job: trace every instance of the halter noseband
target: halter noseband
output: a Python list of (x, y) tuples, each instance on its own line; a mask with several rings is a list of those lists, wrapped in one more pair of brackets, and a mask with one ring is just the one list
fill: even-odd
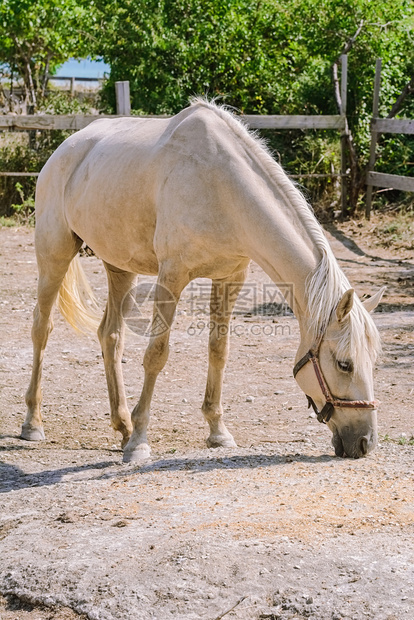
[(324, 377), (319, 361), (318, 355), (322, 337), (320, 337), (316, 345), (311, 349), (298, 361), (293, 370), (294, 379), (298, 373), (308, 362), (312, 362), (316, 377), (326, 402), (321, 411), (318, 411), (316, 404), (310, 396), (306, 395), (308, 402), (308, 408), (312, 407), (316, 415), (319, 422), (326, 424), (331, 418), (334, 412), (335, 407), (342, 408), (369, 409), (377, 409), (379, 401), (351, 400), (347, 400), (334, 397), (331, 393)]

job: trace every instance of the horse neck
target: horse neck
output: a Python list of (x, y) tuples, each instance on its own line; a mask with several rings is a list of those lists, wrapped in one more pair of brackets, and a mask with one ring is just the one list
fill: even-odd
[(298, 320), (302, 334), (307, 334), (310, 317), (308, 310), (307, 281), (319, 264), (322, 258), (324, 250), (330, 252), (323, 234), (315, 219), (312, 227), (307, 226), (307, 221), (312, 221), (307, 213), (303, 218), (289, 205), (285, 205), (281, 208), (276, 205), (274, 208), (256, 209), (249, 209), (250, 213), (255, 212), (253, 218), (249, 218), (248, 231), (249, 256), (261, 266), (274, 283), (278, 284), (291, 285), (291, 298), (292, 308)]

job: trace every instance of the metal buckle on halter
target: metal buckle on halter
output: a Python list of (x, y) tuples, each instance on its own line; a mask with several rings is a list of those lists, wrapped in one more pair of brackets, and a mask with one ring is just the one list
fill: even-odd
[(309, 361), (313, 362), (314, 367), (317, 378), (323, 394), (326, 400), (324, 407), (319, 411), (314, 401), (307, 393), (306, 396), (308, 403), (308, 408), (312, 407), (312, 408), (316, 415), (318, 422), (326, 424), (330, 420), (334, 412), (334, 406), (332, 402), (332, 397), (328, 389), (321, 370), (319, 366), (318, 359), (311, 348), (305, 356), (298, 361), (293, 370), (294, 379), (298, 373)]
[(322, 338), (320, 338), (316, 346), (308, 351), (297, 363), (292, 371), (295, 378), (299, 371), (310, 361), (311, 361), (321, 390), (326, 402), (323, 408), (319, 411), (314, 401), (309, 395), (305, 395), (308, 401), (308, 408), (312, 407), (316, 415), (319, 422), (326, 424), (331, 418), (336, 407), (343, 408), (376, 409), (379, 403), (378, 401), (351, 400), (340, 399), (332, 396), (323, 374), (322, 370), (319, 363), (318, 354)]
[(316, 415), (318, 422), (326, 424), (332, 416), (334, 411), (334, 407), (332, 403), (326, 402), (324, 406), (321, 411), (318, 410), (316, 405), (312, 398), (308, 395), (306, 395), (308, 402), (308, 408), (312, 407)]

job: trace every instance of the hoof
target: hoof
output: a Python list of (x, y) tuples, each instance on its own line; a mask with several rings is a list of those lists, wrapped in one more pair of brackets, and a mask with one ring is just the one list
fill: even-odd
[(22, 439), (30, 441), (45, 441), (45, 436), (44, 432), (43, 427), (32, 427), (23, 425), (20, 437)]
[(229, 433), (229, 435), (210, 436), (206, 441), (208, 448), (213, 448), (224, 447), (233, 448), (238, 447), (233, 437)]
[(139, 462), (143, 461), (149, 458), (151, 453), (151, 450), (148, 444), (140, 444), (134, 448), (129, 450), (127, 449), (124, 450), (123, 459), (123, 463)]

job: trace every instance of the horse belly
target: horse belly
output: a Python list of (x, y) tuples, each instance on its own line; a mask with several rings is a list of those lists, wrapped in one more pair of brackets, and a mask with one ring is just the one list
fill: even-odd
[(68, 222), (74, 232), (104, 261), (118, 268), (135, 273), (154, 275), (158, 273), (158, 261), (155, 254), (153, 241), (156, 222), (153, 194), (151, 190), (146, 171), (134, 171), (133, 176), (130, 170), (123, 168), (121, 162), (112, 159), (92, 167), (88, 161), (77, 173), (76, 183), (72, 182), (65, 195), (65, 209)]

